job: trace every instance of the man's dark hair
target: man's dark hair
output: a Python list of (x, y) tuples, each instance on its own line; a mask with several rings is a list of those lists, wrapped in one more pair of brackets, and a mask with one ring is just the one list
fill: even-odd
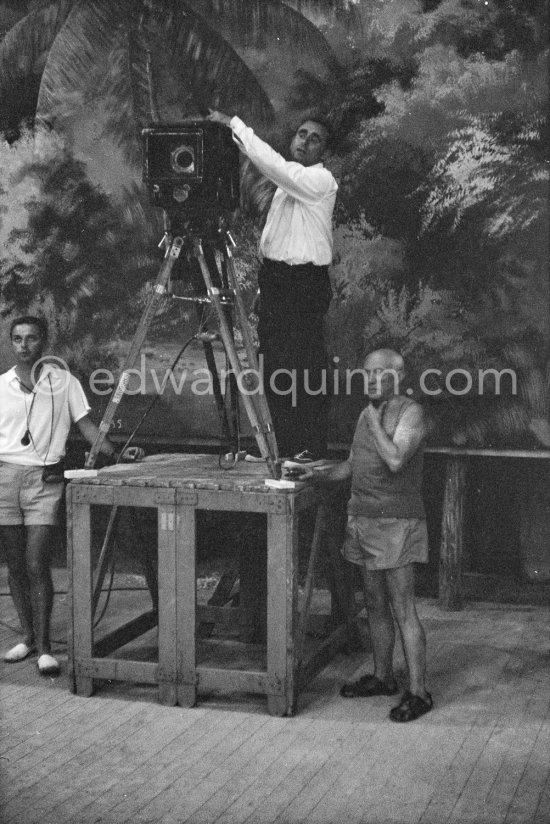
[(39, 329), (41, 336), (44, 341), (47, 340), (48, 334), (48, 326), (46, 320), (42, 317), (29, 315), (25, 315), (12, 320), (10, 327), (10, 339), (12, 339), (14, 327), (21, 325), (34, 325)]
[(325, 130), (327, 135), (326, 144), (326, 148), (330, 150), (334, 149), (335, 139), (335, 134), (334, 129), (330, 121), (325, 116), (312, 114), (311, 116), (303, 117), (298, 125), (297, 129), (295, 131), (296, 134), (301, 126), (308, 121), (321, 125)]

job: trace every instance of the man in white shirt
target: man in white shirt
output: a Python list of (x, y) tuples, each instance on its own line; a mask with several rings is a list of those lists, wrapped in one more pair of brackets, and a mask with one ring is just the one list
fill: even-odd
[[(38, 654), (37, 666), (42, 675), (59, 674), (59, 664), (51, 653), (49, 630), (53, 601), (53, 590), (50, 565), (53, 531), (63, 491), (62, 461), (71, 425), (74, 421), (90, 444), (94, 441), (98, 430), (89, 417), (90, 408), (80, 383), (73, 375), (42, 357), (47, 338), (47, 325), (41, 317), (25, 316), (12, 321), (10, 335), (16, 361), (15, 367), (0, 376), (0, 537), (7, 559), (10, 589), (25, 638), (5, 654), (4, 660), (11, 663), (23, 660), (36, 650)], [(109, 457), (114, 457), (114, 447), (106, 438), (100, 450)]]
[(329, 401), (326, 376), (327, 359), (323, 336), (323, 320), (332, 296), (328, 268), (332, 260), (332, 216), (338, 187), (334, 177), (321, 163), (331, 136), (328, 124), (309, 118), (299, 126), (290, 144), (290, 161), (284, 158), (263, 141), (237, 117), (211, 110), (208, 119), (229, 126), (240, 149), (264, 175), (277, 185), (260, 241), (261, 267), (258, 278), (260, 297), (258, 334), (264, 369), (264, 385), (274, 423), (280, 455), (306, 462), (325, 456), (327, 441), (327, 424)]

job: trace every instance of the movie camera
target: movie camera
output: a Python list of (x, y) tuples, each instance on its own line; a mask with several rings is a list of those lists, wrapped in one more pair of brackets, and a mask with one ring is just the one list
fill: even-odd
[(160, 125), (144, 129), (142, 133), (143, 145), (143, 181), (147, 186), (151, 203), (165, 210), (171, 215), (186, 215), (208, 219), (233, 211), (239, 206), (240, 193), (239, 180), (239, 150), (232, 138), (231, 131), (216, 122), (196, 120), (170, 125)]

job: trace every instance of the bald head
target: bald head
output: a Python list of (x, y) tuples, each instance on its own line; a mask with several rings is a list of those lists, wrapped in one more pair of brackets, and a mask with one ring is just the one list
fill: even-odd
[(397, 351), (387, 348), (382, 348), (369, 353), (365, 359), (363, 367), (368, 383), (367, 395), (371, 398), (385, 398), (399, 394), (399, 387), (405, 372), (403, 358)]
[(365, 357), (364, 367), (369, 369), (372, 368), (393, 369), (397, 371), (404, 371), (404, 361), (402, 355), (394, 350), (387, 348), (381, 348), (370, 353)]

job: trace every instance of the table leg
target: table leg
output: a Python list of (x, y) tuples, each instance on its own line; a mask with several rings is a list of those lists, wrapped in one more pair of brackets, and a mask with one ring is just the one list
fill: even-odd
[(172, 706), (177, 703), (177, 642), (176, 619), (176, 594), (174, 584), (176, 580), (176, 507), (172, 505), (163, 505), (158, 507), (158, 578), (159, 612), (159, 662), (158, 666), (159, 698), (161, 703)]
[(90, 697), (93, 693), (93, 678), (81, 674), (80, 661), (89, 661), (93, 654), (92, 584), (92, 556), (91, 549), (90, 504), (74, 503), (73, 496), (75, 490), (71, 490), (69, 523), (73, 524), (69, 536), (68, 552), (71, 559), (70, 567), (72, 576), (72, 582), (69, 588), (71, 601), (70, 608), (72, 619), (72, 629), (69, 646), (69, 672), (73, 682), (74, 689), (79, 696)]
[(268, 707), (270, 714), (278, 716), (292, 715), (294, 709), (296, 685), (294, 669), (295, 662), (294, 639), (294, 630), (297, 619), (297, 583), (296, 579), (298, 563), (298, 519), (295, 515), (293, 500), (287, 503), (288, 513), (268, 515), (267, 559), (267, 671), (269, 684)]
[(177, 594), (177, 697), (180, 706), (191, 707), (196, 703), (196, 537), (196, 510), (189, 506), (179, 506), (177, 518), (177, 548), (175, 589)]

